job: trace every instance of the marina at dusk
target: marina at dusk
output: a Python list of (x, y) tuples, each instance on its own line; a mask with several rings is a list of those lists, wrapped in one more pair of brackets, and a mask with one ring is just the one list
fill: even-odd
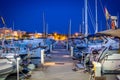
[(118, 0), (60, 0), (0, 0), (0, 80), (120, 80), (120, 6), (119, 8), (120, 1)]

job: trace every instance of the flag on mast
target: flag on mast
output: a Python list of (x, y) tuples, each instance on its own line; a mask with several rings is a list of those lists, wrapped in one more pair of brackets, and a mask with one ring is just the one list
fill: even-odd
[(118, 17), (116, 16), (111, 16), (111, 28), (113, 29), (115, 29), (119, 26), (117, 25)]

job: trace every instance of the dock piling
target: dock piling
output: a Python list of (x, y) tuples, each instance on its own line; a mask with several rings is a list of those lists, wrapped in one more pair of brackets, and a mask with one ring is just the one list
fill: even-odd
[(50, 52), (52, 52), (52, 47), (54, 46), (50, 45)]
[(73, 47), (71, 45), (70, 54), (72, 58), (73, 56)]
[(16, 59), (17, 63), (17, 80), (19, 80), (19, 62), (20, 58), (18, 58)]
[(41, 51), (41, 64), (44, 64), (44, 56), (45, 50), (43, 48)]

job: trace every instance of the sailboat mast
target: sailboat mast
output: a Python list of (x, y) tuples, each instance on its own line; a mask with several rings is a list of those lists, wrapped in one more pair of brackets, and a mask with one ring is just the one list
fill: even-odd
[(13, 22), (13, 29), (14, 31), (14, 27), (15, 25), (13, 20)]
[(43, 14), (43, 37), (45, 37), (45, 20), (44, 11)]
[(96, 27), (95, 30), (96, 28), (95, 33), (99, 32), (98, 31), (98, 21), (97, 17), (98, 19), (97, 14), (97, 0), (95, 0), (95, 8), (96, 20), (96, 25), (95, 23)]
[(46, 38), (48, 35), (48, 24), (46, 24)]
[(82, 8), (82, 32), (84, 35), (85, 30), (84, 32), (85, 29), (84, 26), (84, 8)]
[(3, 22), (4, 27), (6, 27), (6, 24), (4, 19), (1, 15), (2, 24)]
[(85, 36), (89, 35), (88, 34), (88, 20), (87, 9), (88, 9), (87, 6), (87, 0), (85, 0)]
[(70, 39), (71, 37), (71, 20), (70, 18), (69, 27), (69, 34), (68, 35)]
[(117, 28), (119, 28), (119, 12), (117, 15)]
[(82, 28), (80, 23), (79, 26), (79, 33), (82, 33)]

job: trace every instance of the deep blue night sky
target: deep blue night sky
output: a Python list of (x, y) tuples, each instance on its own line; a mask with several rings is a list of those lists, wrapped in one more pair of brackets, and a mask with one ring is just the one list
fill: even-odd
[[(7, 27), (12, 27), (12, 24), (14, 20), (15, 26), (15, 30), (19, 30), (17, 29), (24, 30), (30, 32), (35, 32), (35, 31), (39, 32), (43, 32), (43, 19), (42, 17), (44, 11), (45, 16), (45, 20), (48, 25), (48, 31), (49, 33), (56, 32), (66, 34), (68, 33), (69, 20), (71, 19), (72, 23), (72, 33), (78, 32), (79, 30), (79, 24), (82, 24), (82, 9), (84, 6), (84, 0), (0, 0), (0, 16), (3, 16), (7, 25)], [(98, 19), (99, 31), (107, 29), (106, 28), (106, 26), (104, 12), (101, 8), (106, 6), (108, 10), (111, 15), (118, 15), (116, 14), (120, 13), (120, 9), (119, 4), (120, 4), (120, 0), (98, 0)], [(88, 0), (88, 4), (89, 10), (91, 10), (93, 17), (92, 21), (94, 22), (95, 20), (95, 0)], [(91, 23), (90, 17), (88, 14), (88, 19), (89, 33), (94, 33), (94, 28)], [(0, 27), (3, 27), (1, 20), (0, 21)], [(102, 7), (100, 2), (100, 1), (102, 2)]]

